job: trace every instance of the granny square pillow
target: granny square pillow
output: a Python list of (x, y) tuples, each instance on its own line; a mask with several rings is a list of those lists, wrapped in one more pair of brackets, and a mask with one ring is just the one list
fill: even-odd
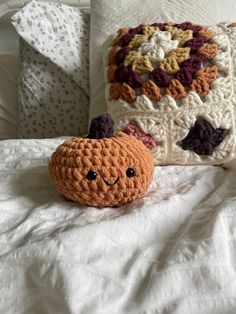
[(143, 23), (134, 28), (128, 27), (120, 28), (110, 44), (106, 60), (106, 98), (108, 106), (108, 112), (112, 115), (117, 129), (136, 136), (151, 150), (156, 164), (219, 164), (235, 158), (235, 144), (236, 136), (235, 131), (236, 103), (235, 86), (236, 88), (235, 69), (236, 30), (233, 24), (222, 23), (213, 27), (194, 24), (190, 22), (178, 23), (164, 23), (159, 22), (150, 24)]
[(91, 4), (91, 23), (90, 46), (89, 52), (90, 54), (90, 105), (89, 116), (90, 120), (98, 115), (107, 112), (107, 108), (105, 98), (105, 88), (104, 71), (102, 71), (102, 66), (103, 44), (110, 35), (115, 33), (121, 26), (131, 26), (133, 28), (143, 22), (151, 24), (157, 21), (161, 21), (165, 22), (172, 21), (179, 23), (182, 21), (190, 21), (196, 24), (209, 25), (215, 25), (223, 21), (236, 21), (236, 1), (232, 0), (217, 1), (215, 0), (165, 0), (108, 0), (90, 0)]
[(87, 132), (88, 122), (89, 96), (88, 68), (89, 62), (88, 52), (89, 30), (89, 16), (76, 7), (72, 7), (56, 3), (32, 1), (13, 16), (12, 21), (21, 38), (20, 43), (20, 65), (19, 88), (19, 100), (20, 104), (19, 113), (19, 137), (28, 138), (40, 138), (73, 135), (82, 135)]

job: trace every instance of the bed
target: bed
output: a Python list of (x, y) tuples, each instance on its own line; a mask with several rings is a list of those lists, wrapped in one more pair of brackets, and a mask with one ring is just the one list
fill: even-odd
[[(119, 208), (106, 208), (101, 210), (91, 207), (82, 207), (72, 202), (67, 201), (56, 191), (49, 178), (48, 167), (49, 158), (58, 145), (65, 141), (65, 136), (48, 139), (10, 139), (0, 141), (0, 272), (1, 292), (0, 313), (9, 314), (18, 313), (30, 314), (115, 313), (119, 314), (170, 313), (194, 313), (212, 314), (235, 313), (236, 303), (236, 272), (235, 268), (236, 248), (236, 190), (235, 161), (218, 166), (156, 166), (153, 180), (144, 197)], [(17, 51), (16, 35), (11, 28), (11, 36), (6, 36), (0, 44), (1, 51)], [(14, 10), (20, 7), (19, 3), (11, 2), (10, 8)], [(4, 14), (10, 7), (3, 4), (1, 8)], [(82, 4), (88, 13), (87, 0)], [(6, 34), (0, 26), (1, 35)]]

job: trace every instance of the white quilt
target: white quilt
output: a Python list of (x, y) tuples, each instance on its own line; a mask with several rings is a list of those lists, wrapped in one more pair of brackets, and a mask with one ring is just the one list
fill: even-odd
[(151, 313), (178, 314), (236, 314), (236, 179), (235, 172), (218, 167), (207, 166), (183, 167), (179, 166), (157, 167), (155, 171), (155, 177), (145, 197), (121, 208), (99, 210), (92, 208), (82, 208), (58, 195), (50, 181), (47, 168), (48, 159), (52, 151), (65, 139), (53, 139), (49, 140), (12, 140), (0, 142), (0, 285), (1, 289), (0, 314), (94, 314), (147, 314)]

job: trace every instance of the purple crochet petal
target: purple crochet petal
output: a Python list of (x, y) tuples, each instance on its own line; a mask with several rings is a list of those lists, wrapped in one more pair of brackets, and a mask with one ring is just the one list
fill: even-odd
[(203, 58), (199, 56), (195, 56), (197, 57), (191, 58), (186, 60), (181, 63), (180, 68), (184, 68), (186, 67), (192, 70), (192, 73), (195, 74), (199, 69), (200, 71), (201, 65)]
[(142, 34), (143, 32), (143, 26), (142, 24), (134, 28), (131, 28), (128, 33), (124, 34), (120, 39), (118, 45), (122, 47), (127, 46), (134, 36), (138, 34)]
[(192, 30), (193, 32), (193, 36), (196, 36), (199, 31), (202, 30), (202, 27), (198, 25), (192, 25), (192, 24), (188, 22), (186, 22), (179, 24), (175, 24), (174, 26), (180, 29), (185, 30)]
[(132, 34), (134, 36), (137, 34), (142, 34), (143, 30), (143, 25), (140, 25), (134, 28), (132, 28), (129, 30), (129, 34)]
[(194, 38), (189, 40), (185, 42), (184, 47), (189, 47), (191, 50), (191, 52), (195, 52), (204, 44), (205, 40), (203, 37), (197, 37), (199, 38)]
[(125, 59), (126, 57), (132, 49), (128, 47), (123, 47), (125, 48), (121, 48), (117, 53), (115, 56), (114, 61), (117, 66), (121, 64)]
[(136, 72), (131, 70), (127, 67), (126, 67), (122, 66), (124, 67), (119, 67), (115, 72), (114, 77), (114, 81), (116, 82), (125, 83), (132, 87), (132, 88), (136, 88), (141, 87), (143, 83), (141, 78), (139, 74)]
[(120, 39), (118, 45), (122, 47), (127, 46), (132, 39), (132, 38), (136, 35), (131, 33), (127, 33), (123, 35)]
[(154, 23), (152, 24), (150, 25), (152, 26), (157, 27), (161, 30), (159, 31), (164, 31), (165, 29), (165, 23)]
[(159, 87), (167, 87), (169, 85), (170, 81), (170, 79), (168, 75), (163, 69), (159, 68), (157, 68), (152, 71), (149, 76)]
[(126, 83), (134, 89), (142, 86), (143, 83), (141, 78), (139, 74), (138, 73), (131, 70), (129, 70), (126, 77), (125, 78), (124, 82)]
[(124, 80), (129, 70), (129, 68), (124, 66), (120, 66), (122, 67), (118, 67), (115, 72), (114, 75), (114, 81), (117, 82), (121, 82), (121, 84)]
[(190, 86), (193, 80), (193, 71), (191, 67), (185, 67), (181, 68), (176, 74), (175, 77), (182, 85), (186, 86)]

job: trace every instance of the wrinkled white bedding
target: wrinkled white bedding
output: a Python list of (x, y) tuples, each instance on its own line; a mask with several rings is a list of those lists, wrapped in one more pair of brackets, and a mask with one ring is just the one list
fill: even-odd
[(154, 180), (145, 197), (119, 209), (98, 210), (93, 208), (82, 208), (71, 202), (66, 201), (56, 192), (49, 179), (47, 165), (50, 154), (63, 139), (49, 140), (13, 140), (0, 142), (0, 284), (1, 290), (0, 313), (9, 314), (51, 314), (84, 313), (121, 314), (168, 313), (209, 314), (236, 313), (236, 179), (235, 172), (218, 167), (206, 166), (185, 167), (173, 166), (156, 168)]

